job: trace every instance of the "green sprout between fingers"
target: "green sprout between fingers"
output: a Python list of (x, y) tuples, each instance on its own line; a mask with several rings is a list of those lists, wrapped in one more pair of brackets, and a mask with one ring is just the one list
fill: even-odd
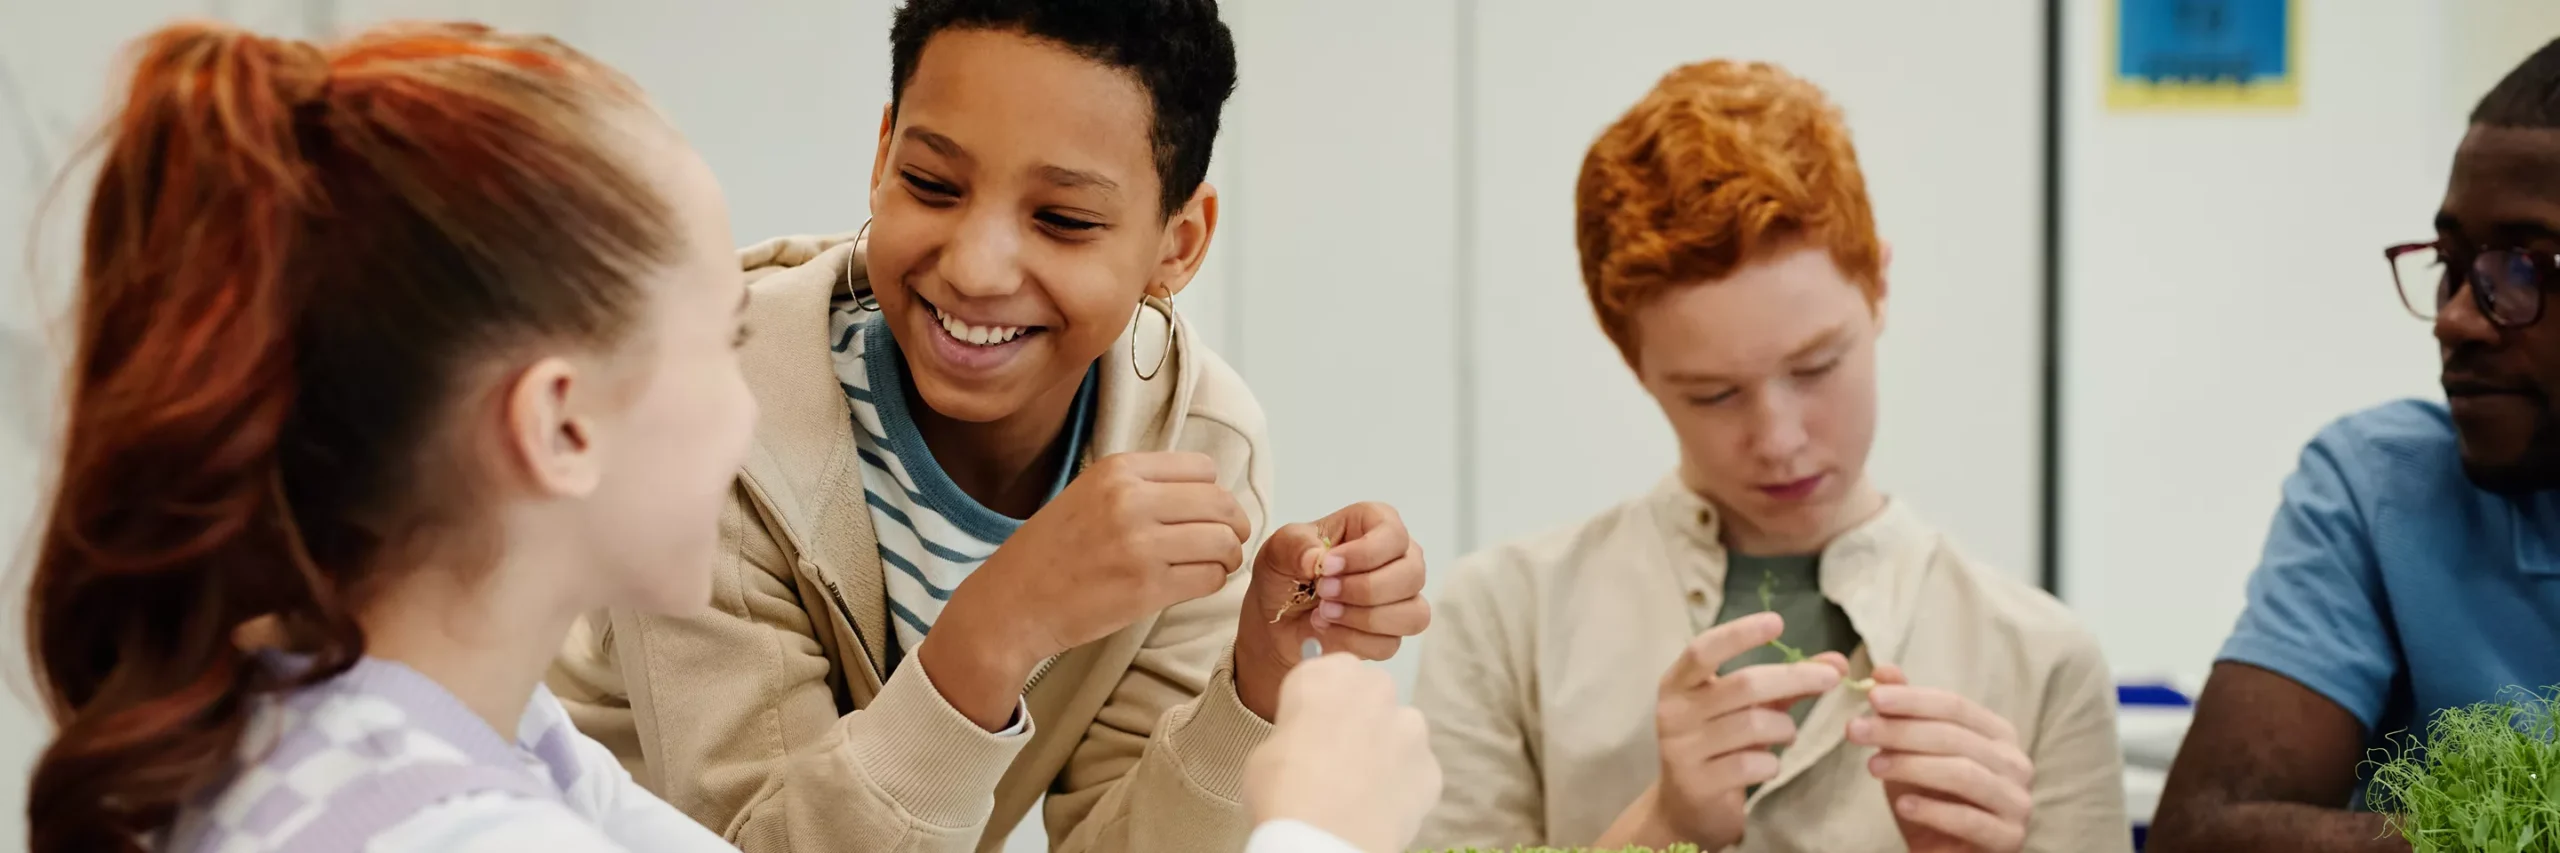
[[(1764, 612), (1774, 612), (1775, 577), (1772, 571), (1764, 568), (1757, 589), (1757, 593)], [(1809, 657), (1800, 649), (1785, 643), (1780, 639), (1774, 638), (1766, 644), (1779, 651), (1788, 663), (1802, 663)], [(1873, 678), (1862, 678), (1847, 682), (1851, 690), (1862, 694), (1872, 689), (1875, 683)]]
[(1450, 848), (1446, 850), (1421, 850), (1421, 853), (1697, 853), (1697, 845), (1671, 845), (1658, 851), (1653, 848)]
[(2367, 800), (2418, 853), (2560, 853), (2560, 742), (2560, 687), (2537, 692), (2518, 687), (2500, 700), (2439, 712), (2420, 738), (2404, 731), (2388, 738), (2399, 754), (2391, 758), (2392, 749), (2376, 749), (2366, 765), (2373, 770)]
[[(1764, 569), (1756, 591), (1764, 612), (1774, 612), (1774, 594), (1775, 580), (1773, 571)], [(1799, 649), (1785, 643), (1780, 639), (1773, 639), (1766, 644), (1781, 652), (1789, 663), (1801, 663), (1808, 657)]]

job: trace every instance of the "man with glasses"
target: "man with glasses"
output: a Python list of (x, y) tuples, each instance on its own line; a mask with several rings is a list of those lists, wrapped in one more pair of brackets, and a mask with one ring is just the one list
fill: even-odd
[(2447, 403), (2405, 401), (2345, 417), (2314, 438), (2288, 482), (2260, 564), (2250, 581), (2247, 608), (2214, 669), (2162, 798), (2151, 850), (2409, 851), (2364, 800), (2372, 751), (2406, 745), (2393, 735), (2420, 729), (2439, 711), (2497, 698), (2505, 690), (2560, 685), (2560, 409), (2560, 323), (2545, 319), (2560, 242), (2560, 41), (2554, 41), (2513, 71), (2475, 108), (2436, 221), (2437, 240), (2387, 250), (2405, 305), (2434, 324)]

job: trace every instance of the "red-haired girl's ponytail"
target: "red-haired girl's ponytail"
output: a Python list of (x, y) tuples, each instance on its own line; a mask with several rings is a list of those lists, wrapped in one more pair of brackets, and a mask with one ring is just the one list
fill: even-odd
[(507, 343), (553, 335), (611, 339), (635, 311), (631, 270), (659, 261), (674, 243), (663, 201), (597, 138), (604, 115), (646, 115), (626, 81), (555, 42), (463, 25), (413, 25), (382, 30), (328, 50), (208, 23), (170, 25), (138, 43), (131, 79), (111, 124), (84, 236), (77, 332), (59, 484), (40, 535), (29, 605), (33, 662), (60, 733), (36, 762), (27, 806), (34, 851), (138, 851), (226, 772), (258, 693), (292, 686), (234, 638), (247, 626), (313, 661), (295, 683), (343, 673), (364, 651), (354, 611), (407, 538), (456, 514), (426, 448), (473, 357)]
[(281, 489), (277, 447), (294, 402), (298, 290), (286, 263), (318, 203), (300, 140), (302, 106), (317, 104), (328, 70), (317, 49), (212, 25), (184, 24), (162, 30), (142, 42), (121, 113), (115, 117), (85, 236), (80, 338), (59, 490), (42, 536), (31, 592), (31, 643), (62, 731), (37, 762), (30, 788), (31, 846), (36, 851), (136, 850), (145, 830), (165, 825), (184, 796), (219, 772), (245, 720), (247, 694), (261, 675), (231, 638), (236, 628), (262, 614), (291, 612), (339, 637), (337, 668), (359, 642), (318, 575), (276, 557), (300, 551)]

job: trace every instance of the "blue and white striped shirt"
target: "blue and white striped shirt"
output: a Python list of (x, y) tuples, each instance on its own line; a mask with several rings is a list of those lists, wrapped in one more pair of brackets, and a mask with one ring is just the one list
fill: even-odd
[[(954, 589), (1022, 524), (992, 510), (962, 492), (934, 460), (908, 410), (908, 372), (897, 343), (880, 315), (840, 296), (832, 308), (830, 329), (837, 375), (853, 411), (853, 424), (867, 502), (875, 528), (895, 640), (889, 654), (892, 669), (926, 637)], [(1063, 489), (1076, 470), (1095, 395), (1095, 374), (1089, 370), (1068, 420), (1068, 449), (1049, 495)]]

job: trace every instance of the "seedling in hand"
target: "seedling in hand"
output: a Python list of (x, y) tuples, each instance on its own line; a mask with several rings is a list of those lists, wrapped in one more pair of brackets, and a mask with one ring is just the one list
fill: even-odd
[[(1289, 598), (1270, 620), (1270, 624), (1276, 624), (1295, 613), (1315, 607), (1319, 602), (1316, 590), (1319, 578), (1311, 577), (1296, 581)], [(1319, 574), (1332, 546), (1328, 536), (1320, 534), (1321, 549), (1316, 564)]]
[[(1774, 573), (1765, 569), (1756, 591), (1764, 611), (1774, 612)], [(1802, 650), (1785, 643), (1780, 639), (1773, 638), (1767, 645), (1779, 651), (1789, 663), (1801, 663), (1809, 658)], [(1848, 681), (1847, 685), (1852, 691), (1863, 694), (1876, 686), (1872, 677)]]

